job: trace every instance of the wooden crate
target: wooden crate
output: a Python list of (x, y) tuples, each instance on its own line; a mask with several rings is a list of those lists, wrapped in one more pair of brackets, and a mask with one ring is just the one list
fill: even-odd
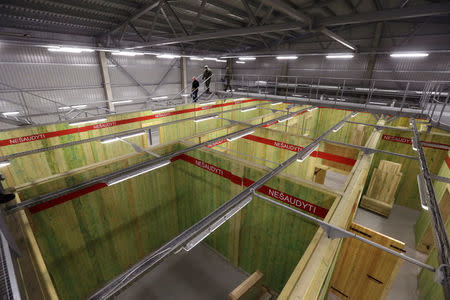
[(381, 160), (379, 165), (373, 172), (366, 195), (363, 196), (360, 205), (362, 207), (370, 210), (387, 217), (390, 213), (394, 204), (396, 192), (402, 176), (401, 170), (402, 166), (401, 164), (383, 160)]

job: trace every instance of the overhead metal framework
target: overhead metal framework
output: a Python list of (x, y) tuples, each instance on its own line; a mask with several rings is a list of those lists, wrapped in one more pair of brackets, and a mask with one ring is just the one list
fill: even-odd
[[(445, 2), (431, 4), (420, 1), (413, 6), (405, 3), (399, 7), (391, 6), (381, 7), (376, 1), (364, 0), (355, 4), (351, 1), (345, 1), (343, 6), (340, 0), (310, 2), (303, 4), (296, 4), (287, 0), (245, 0), (230, 2), (223, 0), (189, 0), (185, 1), (163, 0), (127, 2), (118, 0), (100, 0), (84, 1), (66, 0), (62, 1), (50, 0), (35, 2), (19, 0), (1, 2), (2, 17), (0, 25), (6, 29), (21, 30), (22, 34), (4, 34), (0, 30), (0, 39), (42, 43), (57, 43), (58, 38), (49, 39), (39, 32), (52, 32), (67, 36), (92, 37), (91, 46), (103, 45), (118, 48), (127, 48), (156, 47), (161, 50), (168, 50), (193, 53), (205, 53), (201, 46), (204, 40), (218, 40), (205, 52), (226, 53), (230, 52), (237, 53), (252, 50), (263, 50), (269, 53), (283, 49), (283, 43), (296, 43), (303, 40), (312, 41), (323, 35), (336, 42), (330, 50), (335, 49), (355, 51), (371, 49), (372, 45), (368, 44), (360, 45), (354, 42), (352, 28), (361, 24), (388, 22), (394, 27), (399, 22), (410, 22), (416, 25), (435, 22), (449, 24), (447, 16), (450, 12), (450, 4)], [(79, 39), (63, 38), (66, 44)], [(167, 44), (174, 47), (164, 48)], [(317, 52), (321, 49), (317, 43)], [(364, 13), (359, 9), (364, 6)], [(276, 35), (282, 31), (283, 36)]]
[[(285, 161), (228, 201), (215, 210), (210, 214), (180, 234), (146, 257), (126, 271), (115, 278), (108, 283), (102, 288), (87, 299), (106, 299), (112, 296), (120, 290), (145, 272), (152, 268), (170, 255), (184, 249), (188, 251), (211, 233), (211, 226), (231, 212), (236, 212), (243, 208), (248, 203), (256, 190), (297, 160), (305, 159), (319, 144), (323, 139), (350, 118), (351, 114), (349, 115), (332, 127), (311, 143)], [(247, 128), (242, 131), (248, 131)], [(195, 243), (191, 243), (194, 239)]]

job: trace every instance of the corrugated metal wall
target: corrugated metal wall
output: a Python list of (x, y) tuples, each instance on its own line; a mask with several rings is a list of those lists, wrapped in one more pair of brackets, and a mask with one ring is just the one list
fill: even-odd
[[(106, 107), (105, 98), (97, 53), (87, 53), (77, 54), (50, 52), (46, 48), (22, 47), (2, 45), (0, 49), (0, 112), (17, 111), (23, 113), (38, 114), (58, 111), (58, 107), (79, 104), (91, 104), (98, 107)], [(122, 70), (108, 59), (108, 68), (110, 73), (113, 95), (114, 99), (126, 99), (144, 97), (150, 94), (154, 97), (164, 95), (177, 94), (180, 90), (180, 68), (179, 59), (174, 60), (158, 59), (152, 56), (125, 57), (115, 56), (113, 58), (132, 76), (148, 90), (148, 94)], [(38, 123), (47, 123), (59, 121), (59, 116), (55, 115), (35, 116), (31, 120)], [(128, 111), (143, 108), (142, 105), (117, 106), (117, 112)], [(5, 123), (0, 123), (0, 129), (16, 127)], [(93, 114), (106, 112), (103, 110), (95, 110), (88, 110)], [(159, 84), (166, 71), (168, 73), (163, 82)], [(169, 71), (169, 66), (174, 65)]]
[[(392, 58), (388, 55), (378, 55), (373, 72), (373, 78), (377, 80), (403, 80), (407, 81), (412, 80), (420, 81), (439, 80), (450, 80), (450, 55), (445, 53), (431, 53), (429, 57), (417, 59), (404, 59)], [(288, 61), (288, 71), (287, 75), (308, 78), (330, 77), (337, 78), (350, 78), (359, 79), (363, 78), (368, 67), (369, 55), (355, 55), (354, 59), (340, 60), (326, 59), (325, 56), (319, 56), (310, 56), (300, 57), (297, 61)], [(246, 64), (237, 64), (233, 61), (233, 69), (236, 79), (242, 74), (266, 76), (282, 75), (282, 70), (281, 63), (275, 57), (269, 58), (259, 58), (252, 62), (246, 62)], [(387, 82), (383, 82), (384, 88), (398, 88), (395, 84)]]

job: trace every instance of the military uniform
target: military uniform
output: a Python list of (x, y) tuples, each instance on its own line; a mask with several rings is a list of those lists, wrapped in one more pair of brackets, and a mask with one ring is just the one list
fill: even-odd
[(209, 87), (210, 85), (212, 73), (208, 68), (204, 71), (202, 79), (204, 80), (207, 79), (205, 82), (205, 83), (206, 89), (207, 87), (206, 93), (210, 93)]

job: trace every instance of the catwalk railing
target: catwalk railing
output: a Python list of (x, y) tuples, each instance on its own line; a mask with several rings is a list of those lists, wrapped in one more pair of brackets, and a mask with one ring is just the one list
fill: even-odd
[[(359, 78), (320, 77), (253, 75), (233, 75), (231, 82), (232, 89), (223, 95), (228, 97), (248, 95), (254, 97), (267, 98), (271, 95), (332, 102), (337, 109), (347, 103), (357, 103), (372, 107), (392, 107), (399, 108), (400, 115), (406, 109), (413, 109), (420, 110), (422, 117), (429, 119), (432, 125), (443, 129), (450, 128), (450, 109), (447, 105), (449, 101), (450, 89), (450, 81), (415, 81), (375, 79), (368, 80)], [(1, 121), (7, 122), (9, 120), (17, 125), (38, 124), (43, 124), (42, 120), (48, 120), (50, 115), (55, 122), (61, 122), (97, 116), (105, 116), (117, 113), (140, 111), (146, 109), (153, 109), (192, 102), (191, 93), (191, 85), (188, 86), (176, 93), (153, 96), (115, 99), (111, 101), (116, 106), (116, 111), (110, 111), (107, 107), (108, 100), (96, 100), (91, 102), (81, 99), (69, 106), (49, 99), (44, 99), (49, 103), (44, 112), (33, 111), (29, 108), (32, 103), (23, 98), (21, 111), (17, 114), (3, 116)], [(211, 79), (211, 92), (223, 92), (226, 85), (221, 74), (214, 74)], [(199, 92), (200, 100), (202, 95), (210, 97), (215, 95), (205, 95), (205, 80), (200, 80)], [(33, 92), (22, 89), (14, 88), (21, 93), (30, 93), (37, 97), (41, 97)]]

